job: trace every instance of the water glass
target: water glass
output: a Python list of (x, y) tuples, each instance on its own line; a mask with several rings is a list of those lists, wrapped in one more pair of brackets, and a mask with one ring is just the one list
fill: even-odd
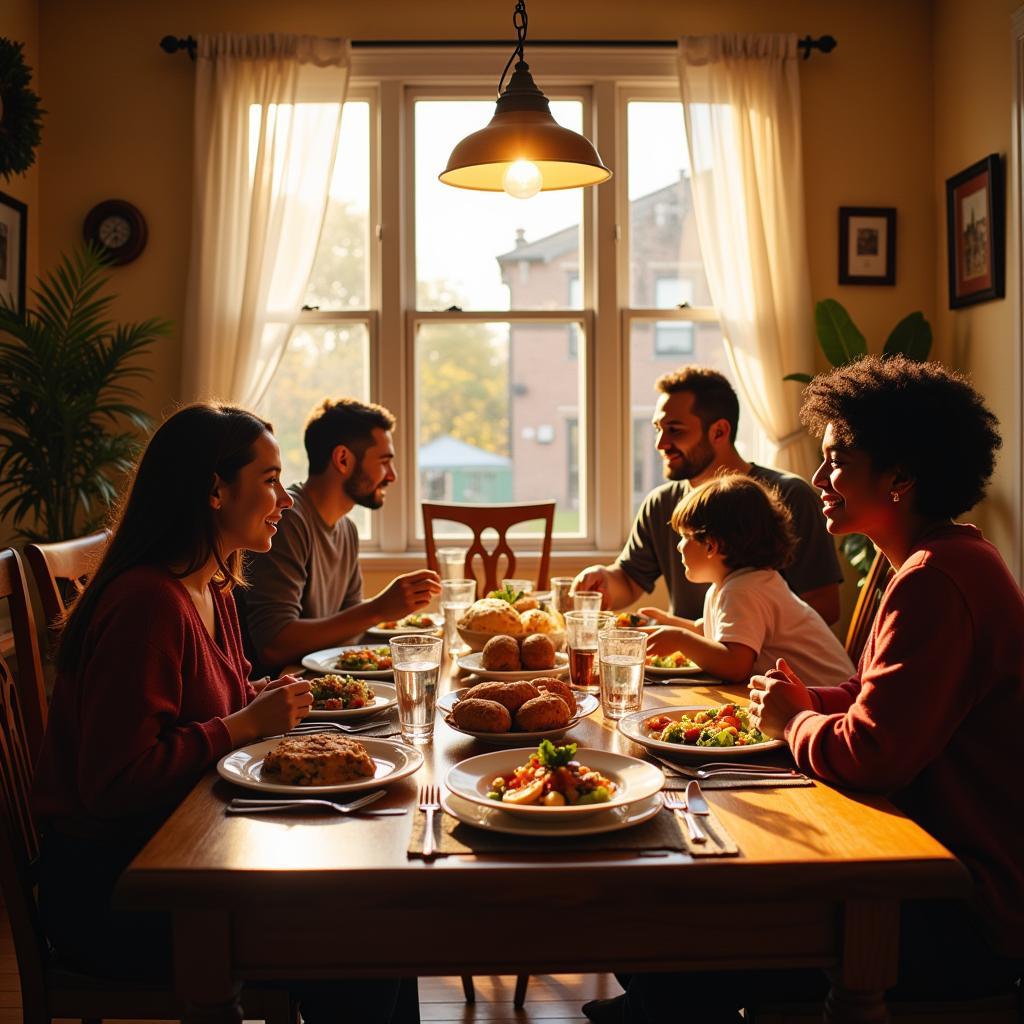
[(509, 589), (515, 592), (520, 592), (525, 595), (533, 592), (534, 588), (534, 582), (527, 579), (516, 579), (508, 578), (501, 581), (503, 588)]
[(461, 579), (442, 579), (441, 584), (440, 605), (444, 618), (444, 650), (450, 655), (462, 649), (462, 643), (457, 631), (457, 623), (475, 599), (476, 581)]
[(590, 611), (570, 611), (565, 613), (566, 631), (571, 683), (576, 689), (591, 693), (599, 693), (598, 637), (599, 631), (613, 627), (615, 616), (612, 612)]
[(600, 702), (603, 715), (606, 719), (617, 720), (630, 713), (640, 710), (642, 702), (643, 681), (647, 634), (637, 630), (612, 628), (601, 630), (598, 635), (600, 674)]
[(603, 597), (602, 593), (595, 591), (582, 591), (576, 590), (573, 594), (573, 604), (574, 610), (581, 611), (600, 611)]
[(554, 577), (550, 580), (552, 596), (552, 603), (554, 610), (563, 615), (574, 608), (572, 593), (574, 577)]
[(403, 740), (415, 744), (431, 743), (434, 726), (435, 706), (443, 644), (441, 637), (418, 635), (394, 636), (390, 644), (397, 694), (400, 727)]
[(468, 548), (438, 548), (436, 554), (441, 579), (465, 579), (465, 560)]

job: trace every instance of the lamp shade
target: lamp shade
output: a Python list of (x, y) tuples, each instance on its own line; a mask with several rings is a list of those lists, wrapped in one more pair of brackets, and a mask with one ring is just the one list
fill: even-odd
[(454, 147), (445, 169), (439, 176), (440, 182), (460, 188), (488, 191), (504, 191), (506, 173), (511, 165), (520, 161), (527, 161), (535, 165), (542, 177), (542, 190), (547, 191), (594, 185), (609, 179), (612, 173), (604, 164), (592, 143), (583, 136), (558, 124), (551, 114), (547, 100), (534, 83), (525, 63), (519, 62), (506, 90), (497, 101), (496, 112), (487, 126), (463, 139)]

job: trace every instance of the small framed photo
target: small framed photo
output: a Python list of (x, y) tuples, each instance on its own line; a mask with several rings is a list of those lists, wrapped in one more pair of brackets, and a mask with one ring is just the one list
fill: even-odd
[(0, 191), (0, 297), (9, 305), (13, 304), (19, 316), (23, 316), (25, 311), (27, 223), (27, 205)]
[(853, 285), (895, 285), (896, 209), (875, 207), (840, 207), (839, 212), (839, 283)]
[(1005, 199), (1002, 162), (999, 154), (992, 154), (947, 180), (946, 186), (949, 307), (953, 309), (1005, 296)]

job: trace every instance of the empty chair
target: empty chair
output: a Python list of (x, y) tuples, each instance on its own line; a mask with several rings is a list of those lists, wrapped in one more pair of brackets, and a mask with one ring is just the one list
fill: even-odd
[[(502, 578), (515, 577), (517, 560), (506, 536), (513, 526), (533, 520), (542, 520), (545, 525), (536, 580), (537, 590), (548, 587), (555, 500), (532, 503), (494, 504), (457, 504), (422, 502), (427, 562), (429, 568), (438, 570), (434, 529), (436, 520), (456, 522), (466, 526), (474, 533), (466, 555), (465, 578), (480, 578), (476, 570), (476, 562), (481, 564), (484, 593), (498, 588)], [(489, 549), (482, 536), (488, 529), (497, 532), (497, 542)]]
[(82, 537), (59, 542), (26, 545), (25, 556), (34, 577), (39, 593), (46, 622), (51, 628), (82, 590), (101, 559), (110, 536), (108, 531), (102, 531)]

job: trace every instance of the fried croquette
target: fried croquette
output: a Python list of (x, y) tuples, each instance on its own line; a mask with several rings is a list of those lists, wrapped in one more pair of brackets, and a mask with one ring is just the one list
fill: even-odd
[(540, 695), (540, 691), (531, 683), (526, 681), (506, 682), (491, 681), (478, 684), (466, 692), (463, 699), (478, 699), (495, 701), (503, 705), (511, 714), (515, 714), (518, 709), (528, 701)]
[(470, 698), (457, 701), (452, 710), (452, 717), (456, 726), (471, 732), (499, 733), (510, 732), (512, 725), (511, 714), (505, 706), (493, 700)]
[(536, 732), (560, 728), (569, 724), (570, 715), (568, 707), (563, 699), (552, 694), (542, 694), (524, 703), (515, 714), (516, 727), (525, 732)]
[(540, 690), (554, 695), (562, 699), (569, 709), (570, 714), (574, 714), (577, 708), (575, 696), (570, 686), (565, 682), (559, 679), (547, 677), (543, 677), (533, 680), (533, 684)]
[(545, 670), (554, 668), (555, 662), (555, 648), (549, 637), (542, 634), (531, 634), (523, 640), (520, 652), (520, 656), (523, 668), (534, 670)]
[(521, 667), (521, 662), (519, 646), (517, 640), (511, 636), (505, 635), (497, 635), (488, 640), (484, 646), (481, 655), (481, 662), (484, 669), (488, 671), (518, 671)]
[(521, 614), (539, 608), (539, 603), (537, 599), (531, 595), (524, 595), (513, 603), (515, 610)]

